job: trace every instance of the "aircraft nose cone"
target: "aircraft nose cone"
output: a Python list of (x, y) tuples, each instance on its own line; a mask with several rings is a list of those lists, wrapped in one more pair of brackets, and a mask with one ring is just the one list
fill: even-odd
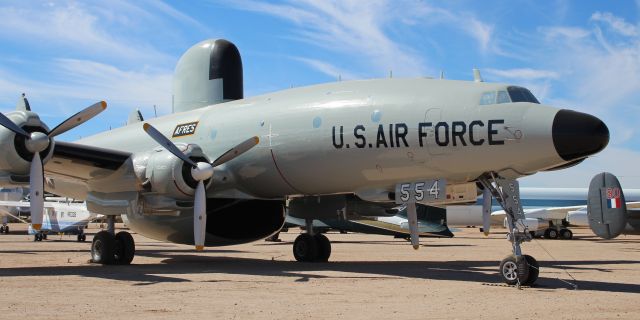
[(606, 125), (601, 120), (594, 116), (587, 114), (570, 110), (563, 109), (558, 112), (554, 119), (552, 127), (552, 135), (555, 148), (560, 157), (566, 161), (570, 161), (582, 158), (597, 153), (605, 148), (609, 141), (609, 131)]

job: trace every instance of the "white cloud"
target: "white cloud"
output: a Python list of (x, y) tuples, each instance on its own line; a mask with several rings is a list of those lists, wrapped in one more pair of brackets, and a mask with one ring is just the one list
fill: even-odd
[(638, 36), (639, 34), (638, 27), (627, 22), (622, 18), (616, 16), (609, 12), (595, 12), (591, 17), (591, 21), (602, 22), (607, 24), (615, 31), (625, 36)]
[(338, 78), (345, 80), (357, 79), (361, 77), (350, 72), (329, 63), (322, 61), (314, 59), (299, 57), (291, 57), (294, 59), (302, 62), (308, 65), (322, 73), (331, 77)]
[(335, 1), (308, 0), (293, 3), (277, 4), (255, 1), (235, 1), (235, 6), (243, 10), (259, 12), (275, 16), (289, 21), (295, 24), (298, 28), (294, 33), (301, 40), (329, 51), (364, 57), (363, 61), (370, 61), (370, 66), (381, 74), (390, 70), (402, 75), (424, 75), (427, 70), (422, 58), (412, 52), (410, 47), (403, 46), (395, 42), (386, 34), (384, 29), (387, 23), (394, 19), (388, 14), (392, 11), (391, 5), (386, 1), (372, 1), (365, 4), (357, 1)]
[(548, 79), (555, 79), (559, 77), (558, 73), (554, 71), (528, 68), (504, 69), (498, 69), (488, 68), (484, 70), (490, 74), (500, 78), (513, 79), (527, 80)]
[(589, 36), (590, 32), (585, 29), (577, 27), (568, 27), (563, 26), (559, 27), (542, 27), (538, 29), (544, 36), (548, 40), (554, 39), (559, 37), (568, 39), (573, 40), (584, 38)]

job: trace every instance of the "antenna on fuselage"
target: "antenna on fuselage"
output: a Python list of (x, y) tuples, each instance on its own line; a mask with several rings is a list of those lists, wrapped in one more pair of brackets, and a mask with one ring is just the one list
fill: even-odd
[(440, 71), (440, 75), (439, 79), (444, 79), (444, 71), (442, 70)]
[(482, 75), (481, 77), (480, 70), (476, 68), (473, 68), (474, 83), (475, 82), (483, 82)]
[(393, 78), (393, 71), (391, 70), (389, 70), (389, 78)]

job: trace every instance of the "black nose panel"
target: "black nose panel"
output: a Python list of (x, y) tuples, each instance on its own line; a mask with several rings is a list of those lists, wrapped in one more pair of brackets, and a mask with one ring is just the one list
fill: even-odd
[(562, 109), (555, 116), (552, 128), (552, 135), (555, 148), (560, 157), (566, 161), (570, 161), (582, 158), (596, 153), (604, 149), (607, 145), (609, 141), (609, 131), (606, 125), (599, 119), (591, 115), (570, 110)]

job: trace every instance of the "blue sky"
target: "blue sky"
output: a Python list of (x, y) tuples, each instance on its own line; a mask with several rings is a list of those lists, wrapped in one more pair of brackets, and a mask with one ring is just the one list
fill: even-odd
[(395, 77), (438, 76), (441, 70), (448, 79), (472, 79), (472, 67), (479, 67), (486, 81), (507, 82), (527, 86), (545, 104), (592, 113), (604, 119), (612, 133), (611, 143), (605, 152), (572, 169), (525, 178), (523, 185), (586, 186), (593, 174), (605, 170), (618, 174), (626, 188), (640, 188), (640, 133), (637, 125), (640, 113), (640, 3), (632, 1), (396, 1), (391, 0), (345, 1), (312, 0), (271, 2), (255, 1), (131, 1), (0, 1), (0, 111), (12, 110), (20, 93), (26, 92), (33, 107), (51, 127), (86, 105), (104, 99), (110, 104), (108, 110), (97, 118), (63, 136), (66, 141), (122, 125), (133, 108), (139, 107), (147, 118), (153, 115), (153, 105), (161, 115), (170, 112), (172, 74), (179, 56), (193, 44), (208, 38), (225, 38), (237, 44), (243, 58), (246, 97), (286, 88), (330, 81), (384, 77), (392, 70)]

